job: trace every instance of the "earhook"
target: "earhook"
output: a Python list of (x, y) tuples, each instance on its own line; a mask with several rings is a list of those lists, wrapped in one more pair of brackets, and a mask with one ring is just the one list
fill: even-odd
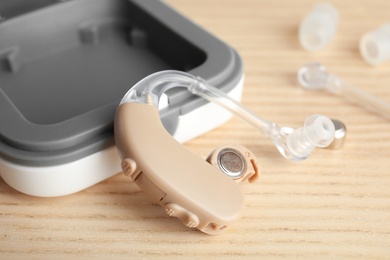
[[(328, 143), (332, 142), (334, 135), (334, 127), (332, 128), (330, 120), (326, 120), (324, 116), (320, 116), (321, 122), (318, 120), (313, 123), (316, 125), (324, 125), (325, 120), (327, 124), (326, 130), (329, 132), (324, 135), (316, 136), (324, 132), (309, 131), (308, 142), (301, 143), (303, 139), (294, 134), (295, 137), (290, 137), (290, 143), (294, 143), (294, 145), (288, 145), (287, 138), (295, 129), (288, 127), (280, 127), (274, 122), (269, 121), (260, 117), (251, 111), (222, 91), (214, 87), (209, 85), (201, 77), (195, 77), (188, 73), (177, 71), (162, 71), (151, 75), (138, 82), (134, 87), (129, 90), (122, 100), (120, 104), (128, 102), (133, 102), (153, 105), (158, 108), (158, 99), (162, 94), (169, 89), (179, 87), (187, 88), (190, 92), (203, 98), (224, 108), (260, 130), (269, 138), (273, 141), (276, 147), (285, 158), (295, 161), (303, 160), (309, 157), (314, 147), (322, 147), (315, 142), (311, 142), (311, 140), (326, 138)], [(303, 148), (309, 145), (311, 149)], [(299, 138), (296, 140), (291, 140), (291, 138)], [(306, 135), (306, 131), (304, 133), (300, 135)]]

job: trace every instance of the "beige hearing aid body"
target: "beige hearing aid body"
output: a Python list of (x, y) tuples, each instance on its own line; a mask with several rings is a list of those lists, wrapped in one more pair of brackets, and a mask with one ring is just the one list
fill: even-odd
[(195, 227), (206, 233), (216, 234), (239, 220), (244, 207), (244, 201), (242, 192), (236, 182), (220, 172), (214, 167), (191, 152), (171, 137), (162, 125), (158, 110), (152, 105), (128, 102), (120, 105), (117, 110), (115, 121), (115, 132), (116, 144), (122, 159), (122, 168), (125, 174), (129, 175), (144, 192), (148, 194), (152, 201), (161, 205), (166, 211), (168, 215), (178, 217), (187, 227)]

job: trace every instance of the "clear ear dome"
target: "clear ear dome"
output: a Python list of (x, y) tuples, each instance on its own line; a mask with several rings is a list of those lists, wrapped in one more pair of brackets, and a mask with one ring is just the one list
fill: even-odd
[(312, 115), (305, 120), (304, 126), (304, 130), (308, 138), (312, 144), (318, 147), (325, 147), (331, 144), (334, 138), (335, 128), (333, 122), (328, 118), (324, 116), (320, 115)]
[(313, 115), (308, 117), (305, 121), (304, 126), (295, 130), (289, 135), (287, 137), (287, 145), (286, 147), (290, 155), (293, 160), (302, 160), (308, 158), (315, 147), (325, 147), (331, 144), (334, 138), (335, 132), (335, 128), (333, 122), (328, 118), (324, 116), (320, 115)]
[(390, 60), (390, 23), (385, 25), (374, 31), (364, 34), (360, 40), (360, 52), (365, 61), (371, 65), (376, 65), (384, 62)]
[(306, 17), (302, 21), (299, 28), (299, 38), (301, 46), (305, 49), (309, 51), (316, 51), (326, 46), (332, 39), (336, 31), (339, 19), (339, 14), (336, 8), (332, 5), (328, 3), (321, 3), (316, 5)]

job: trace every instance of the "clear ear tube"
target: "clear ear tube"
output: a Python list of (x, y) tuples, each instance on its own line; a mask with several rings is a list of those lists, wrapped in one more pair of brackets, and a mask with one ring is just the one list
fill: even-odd
[(320, 115), (312, 115), (307, 118), (302, 128), (295, 129), (288, 127), (280, 127), (275, 123), (262, 118), (246, 108), (222, 91), (207, 84), (203, 79), (184, 72), (176, 71), (162, 71), (150, 75), (139, 82), (127, 92), (120, 104), (128, 102), (134, 102), (152, 105), (158, 108), (158, 102), (161, 95), (166, 91), (172, 88), (181, 87), (187, 88), (190, 92), (222, 107), (228, 110), (250, 124), (261, 130), (266, 136), (272, 140), (279, 151), (285, 158), (296, 161), (308, 158), (315, 147), (326, 147), (333, 141), (335, 130), (332, 121), (327, 117)]
[(334, 75), (327, 72), (325, 67), (319, 63), (315, 62), (311, 62), (304, 65), (298, 72), (298, 80), (301, 85), (306, 88), (315, 90), (320, 89), (324, 89), (336, 94), (344, 96), (348, 99), (384, 116), (390, 119), (390, 104), (355, 87), (342, 80), (342, 79)]

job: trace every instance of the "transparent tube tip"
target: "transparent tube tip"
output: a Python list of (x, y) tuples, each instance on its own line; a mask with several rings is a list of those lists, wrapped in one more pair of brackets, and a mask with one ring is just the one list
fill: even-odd
[(307, 89), (313, 89), (313, 90), (326, 88), (329, 79), (329, 75), (325, 67), (321, 64), (317, 62), (311, 62), (306, 64), (301, 68), (299, 69), (298, 74), (298, 82), (299, 80), (300, 85)]
[(389, 23), (372, 32), (369, 32), (363, 35), (360, 40), (360, 52), (362, 56), (366, 62), (372, 65), (376, 65), (386, 61), (390, 60), (390, 23)]
[(332, 5), (328, 3), (321, 3), (316, 5), (306, 17), (302, 21), (299, 28), (299, 38), (301, 46), (305, 49), (309, 51), (316, 51), (326, 46), (332, 39), (336, 31), (339, 19), (339, 14), (337, 9)]
[(308, 117), (305, 121), (304, 126), (304, 130), (306, 133), (307, 137), (314, 146), (319, 147), (326, 147), (331, 144), (334, 138), (335, 128), (333, 122), (328, 118), (324, 116), (320, 115), (315, 115)]
[(328, 118), (322, 115), (317, 114), (308, 117), (305, 121), (304, 126), (293, 131), (287, 138), (287, 147), (291, 156), (295, 160), (300, 160), (305, 159), (310, 156), (311, 153), (315, 147), (325, 147), (329, 146), (332, 142), (334, 138), (335, 134), (335, 128), (333, 122)]

